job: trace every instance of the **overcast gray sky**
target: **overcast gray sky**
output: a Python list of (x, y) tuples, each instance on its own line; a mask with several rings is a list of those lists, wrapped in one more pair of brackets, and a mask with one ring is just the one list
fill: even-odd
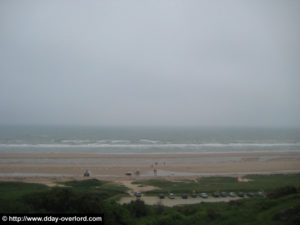
[(81, 0), (60, 0), (32, 1), (0, 0), (0, 124), (65, 124), (88, 125), (182, 125), (205, 126), (300, 126), (300, 0), (228, 0), (224, 1), (174, 0), (125, 0)]

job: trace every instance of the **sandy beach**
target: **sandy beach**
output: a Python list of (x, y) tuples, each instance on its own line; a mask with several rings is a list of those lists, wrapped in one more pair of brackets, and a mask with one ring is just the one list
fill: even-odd
[[(293, 173), (300, 172), (300, 153), (296, 152), (284, 153), (279, 153), (272, 152), (268, 153), (226, 153), (204, 154), (0, 154), (0, 174), (1, 180), (20, 178), (60, 178), (82, 178), (85, 170), (91, 171), (91, 177), (102, 179), (116, 180), (121, 179), (146, 179), (156, 177), (189, 177), (219, 175), (234, 175), (257, 174), (284, 173)], [(139, 171), (138, 176), (135, 171)]]

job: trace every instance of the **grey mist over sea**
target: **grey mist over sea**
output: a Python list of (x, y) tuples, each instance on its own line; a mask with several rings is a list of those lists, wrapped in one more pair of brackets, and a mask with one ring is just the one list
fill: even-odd
[[(145, 151), (207, 151), (280, 149), (285, 150), (299, 150), (300, 104), (300, 40), (300, 1), (244, 1), (232, 0), (219, 2), (191, 0), (142, 1), (138, 0), (120, 1), (74, 1), (62, 0), (37, 1), (33, 0), (25, 1), (5, 0), (0, 2), (0, 151), (69, 151), (118, 151), (140, 152)], [(130, 129), (133, 127), (151, 127), (148, 129)], [(184, 129), (193, 126), (197, 129)], [(159, 129), (166, 126), (171, 129)]]

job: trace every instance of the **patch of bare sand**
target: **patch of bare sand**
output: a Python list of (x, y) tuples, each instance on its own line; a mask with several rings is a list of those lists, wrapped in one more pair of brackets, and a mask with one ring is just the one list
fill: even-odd
[(28, 177), (2, 177), (1, 176), (0, 181), (7, 182), (19, 182), (30, 183), (41, 184), (45, 185), (49, 187), (67, 187), (59, 182), (64, 182), (74, 180), (74, 178), (52, 178)]
[(249, 182), (253, 180), (249, 179), (248, 179), (242, 176), (238, 176), (237, 178), (238, 182)]
[(157, 189), (159, 188), (152, 186), (148, 186), (136, 184), (133, 184), (134, 181), (130, 180), (120, 180), (122, 181), (118, 181), (117, 183), (122, 185), (128, 188), (129, 189), (128, 194), (132, 196), (134, 196), (134, 193), (139, 191), (141, 192), (145, 192)]

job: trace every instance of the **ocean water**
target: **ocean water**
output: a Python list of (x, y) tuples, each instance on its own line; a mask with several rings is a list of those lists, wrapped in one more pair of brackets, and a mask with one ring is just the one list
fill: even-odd
[(255, 128), (206, 128), (184, 127), (107, 127), (37, 126), (0, 126), (0, 153), (90, 153), (133, 154), (178, 153), (205, 153), (246, 152), (291, 152), (300, 151), (300, 129), (293, 129), (283, 128), (279, 129)]

